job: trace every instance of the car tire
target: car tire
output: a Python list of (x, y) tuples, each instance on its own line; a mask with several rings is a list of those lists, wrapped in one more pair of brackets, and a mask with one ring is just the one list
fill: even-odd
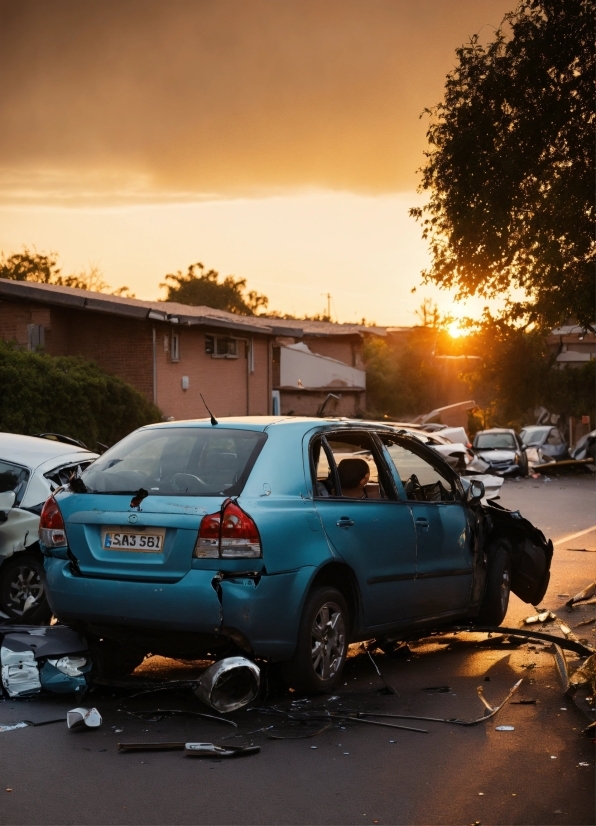
[(310, 593), (305, 604), (299, 628), (296, 650), (291, 660), (282, 664), (282, 676), (287, 685), (297, 690), (312, 693), (327, 693), (333, 690), (341, 678), (348, 647), (349, 614), (346, 602), (340, 591), (332, 587), (317, 587)]
[[(50, 621), (52, 613), (47, 600), (44, 575), (43, 557), (39, 554), (29, 551), (19, 551), (7, 559), (0, 567), (0, 611), (13, 620), (23, 619), (27, 624), (44, 624)], [(26, 601), (29, 596), (34, 597), (34, 602), (24, 614), (24, 609)]]
[(478, 624), (499, 626), (507, 612), (511, 588), (511, 560), (509, 543), (505, 540), (500, 540), (488, 550), (488, 567), (485, 592), (477, 620)]

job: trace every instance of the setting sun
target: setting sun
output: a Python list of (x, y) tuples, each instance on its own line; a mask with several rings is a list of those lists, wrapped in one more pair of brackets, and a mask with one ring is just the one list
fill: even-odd
[(447, 328), (450, 336), (454, 338), (458, 338), (467, 335), (467, 330), (461, 326), (461, 321), (455, 320), (449, 324)]

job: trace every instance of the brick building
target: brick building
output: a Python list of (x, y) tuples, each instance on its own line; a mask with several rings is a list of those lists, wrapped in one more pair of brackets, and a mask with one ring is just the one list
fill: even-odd
[(337, 415), (355, 415), (365, 409), (365, 377), (362, 352), (364, 335), (385, 335), (384, 329), (316, 322), (240, 316), (211, 308), (124, 298), (72, 288), (0, 279), (0, 338), (33, 350), (41, 347), (51, 355), (79, 355), (95, 362), (103, 369), (124, 379), (157, 405), (165, 417), (177, 419), (203, 417), (206, 413), (200, 397), (201, 392), (215, 415), (266, 415), (272, 412), (314, 415), (325, 404), (325, 412)]

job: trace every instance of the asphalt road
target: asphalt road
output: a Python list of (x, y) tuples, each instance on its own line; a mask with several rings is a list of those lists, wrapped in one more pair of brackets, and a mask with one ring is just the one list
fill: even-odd
[[(167, 708), (202, 710), (187, 694), (171, 692), (132, 699), (95, 694), (84, 702), (97, 705), (105, 719), (101, 730), (71, 733), (63, 723), (0, 733), (0, 822), (9, 824), (360, 824), (593, 824), (595, 820), (594, 744), (581, 733), (587, 722), (575, 705), (561, 695), (550, 654), (539, 645), (512, 646), (452, 636), (415, 643), (409, 656), (374, 655), (387, 681), (399, 693), (390, 697), (379, 693), (381, 683), (365, 653), (354, 646), (337, 699), (321, 698), (306, 703), (303, 708), (370, 710), (427, 716), (475, 718), (484, 712), (475, 689), (481, 684), (490, 703), (499, 704), (516, 681), (524, 679), (514, 699), (536, 699), (536, 704), (507, 704), (494, 719), (470, 727), (396, 720), (392, 722), (428, 729), (428, 734), (355, 723), (345, 729), (333, 728), (311, 739), (271, 740), (265, 731), (227, 741), (261, 743), (261, 754), (234, 760), (191, 759), (178, 752), (117, 754), (117, 742), (145, 739), (219, 742), (235, 729), (203, 719), (172, 718), (150, 723), (128, 716), (124, 710)], [(596, 514), (593, 479), (586, 477), (505, 482), (501, 502), (522, 512), (557, 542), (551, 584), (543, 604), (561, 611), (565, 593), (574, 594), (596, 577)], [(52, 698), (0, 702), (0, 724), (64, 716), (73, 700)], [(285, 730), (275, 716), (241, 710), (232, 716), (242, 734), (275, 724), (274, 734), (296, 735), (296, 729)], [(180, 678), (189, 676), (188, 666), (155, 659), (142, 668)], [(514, 597), (505, 622), (515, 624), (532, 610)], [(593, 607), (560, 614), (574, 627)], [(297, 696), (286, 694), (274, 699), (286, 709)], [(575, 631), (596, 642), (592, 625)], [(423, 689), (449, 685), (449, 691), (438, 693)], [(496, 731), (496, 725), (513, 725), (514, 731)]]

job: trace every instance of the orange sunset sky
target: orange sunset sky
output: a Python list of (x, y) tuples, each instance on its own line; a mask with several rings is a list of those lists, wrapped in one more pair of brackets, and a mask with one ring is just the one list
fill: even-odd
[(97, 264), (113, 288), (126, 284), (141, 298), (156, 298), (164, 275), (199, 260), (225, 274), (247, 277), (249, 287), (269, 296), (271, 309), (298, 314), (320, 312), (327, 306), (323, 293), (331, 292), (333, 316), (342, 322), (370, 318), (380, 324), (415, 324), (414, 310), (425, 296), (435, 298), (445, 313), (478, 312), (483, 300), (455, 309), (450, 295), (420, 284), (420, 272), (428, 263), (427, 247), (407, 208), (418, 204), (416, 169), (423, 163), (427, 119), (420, 112), (441, 100), (445, 76), (455, 63), (455, 49), (476, 32), (488, 40), (506, 12), (515, 8), (514, 0), (40, 0), (0, 0), (0, 250), (9, 255), (26, 245), (58, 253), (65, 274)]

